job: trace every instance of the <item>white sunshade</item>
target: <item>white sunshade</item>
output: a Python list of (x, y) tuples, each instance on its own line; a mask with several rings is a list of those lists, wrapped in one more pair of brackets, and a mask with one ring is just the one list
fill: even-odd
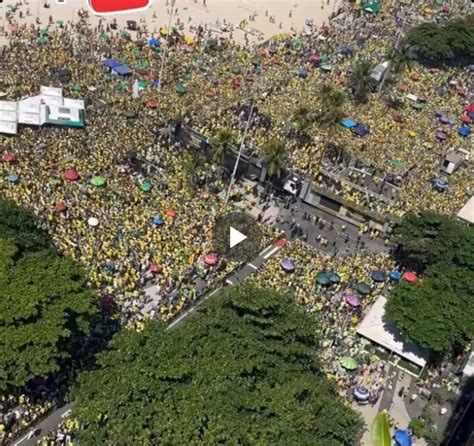
[(405, 341), (393, 323), (385, 320), (385, 306), (387, 299), (381, 295), (373, 305), (361, 323), (358, 328), (357, 333), (373, 342), (382, 346), (390, 351), (415, 364), (420, 367), (424, 367), (429, 359), (429, 355), (427, 351), (423, 349), (414, 343)]
[(457, 217), (472, 224), (474, 224), (474, 197), (473, 195), (466, 203), (457, 214)]
[(17, 115), (16, 111), (10, 111), (0, 110), (0, 121), (13, 122), (17, 122)]
[(45, 86), (41, 86), (40, 89), (40, 94), (43, 95), (50, 96), (61, 97), (62, 99), (63, 93), (63, 89), (61, 88), (49, 87)]
[(11, 101), (0, 101), (0, 111), (11, 111), (16, 112), (17, 110), (17, 102)]
[(0, 119), (0, 133), (15, 135), (17, 134), (17, 123), (15, 122), (11, 122), (1, 121)]

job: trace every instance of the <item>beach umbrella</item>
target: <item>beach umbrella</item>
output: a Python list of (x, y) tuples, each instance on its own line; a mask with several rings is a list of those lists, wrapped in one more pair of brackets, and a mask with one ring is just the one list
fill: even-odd
[(214, 253), (206, 253), (204, 257), (204, 263), (209, 266), (215, 266), (218, 262), (218, 255)]
[(332, 70), (332, 66), (329, 64), (322, 64), (321, 66), (321, 70), (328, 72)]
[(359, 386), (356, 386), (353, 392), (354, 397), (359, 401), (366, 401), (368, 400), (370, 396), (370, 391), (369, 393), (368, 389), (361, 385), (357, 385)]
[(154, 47), (158, 47), (160, 44), (159, 40), (155, 39), (156, 38), (151, 38), (148, 42), (150, 46)]
[(402, 278), (403, 276), (403, 279), (409, 282), (416, 282), (418, 278), (415, 272), (404, 272)]
[(351, 294), (345, 296), (345, 300), (350, 306), (354, 307), (358, 307), (361, 305), (361, 301), (360, 300), (356, 295)]
[(173, 210), (170, 209), (166, 211), (166, 215), (173, 218), (177, 216), (177, 213)]
[(293, 272), (295, 269), (295, 263), (292, 259), (288, 258), (284, 258), (280, 263), (280, 265), (284, 271), (289, 272)]
[(106, 182), (105, 178), (104, 178), (100, 176), (94, 176), (90, 179), (89, 183), (94, 186), (96, 187), (100, 187), (104, 186)]
[(76, 169), (70, 168), (68, 169), (66, 169), (63, 173), (63, 178), (69, 181), (74, 181), (78, 180), (79, 176), (79, 174)]
[(380, 9), (380, 6), (378, 2), (373, 2), (369, 4), (365, 4), (367, 5), (363, 6), (363, 10), (370, 13), (378, 13)]
[(143, 181), (139, 186), (140, 189), (144, 192), (149, 192), (152, 188), (152, 184), (149, 182), (147, 181)]
[(358, 365), (356, 360), (354, 358), (350, 357), (342, 357), (339, 362), (344, 369), (352, 371), (353, 370), (357, 369)]
[(467, 115), (463, 115), (462, 114), (461, 121), (463, 124), (467, 124), (471, 123), (472, 119)]
[(443, 131), (437, 131), (436, 134), (436, 138), (441, 141), (446, 140), (447, 136), (447, 134)]
[(411, 106), (416, 110), (420, 111), (423, 107), (423, 103), (419, 102), (412, 102)]
[(314, 53), (309, 56), (310, 63), (311, 62), (315, 63), (320, 61), (320, 57), (316, 54), (315, 55)]
[(458, 134), (463, 137), (465, 137), (469, 136), (470, 132), (470, 131), (469, 127), (465, 126), (463, 126), (458, 129)]
[(442, 115), (444, 116), (439, 117), (439, 121), (444, 124), (448, 124), (450, 121), (449, 117)]
[(431, 183), (432, 183), (432, 187), (441, 192), (443, 192), (447, 190), (448, 185), (446, 181), (441, 179), (433, 179)]
[(390, 165), (397, 168), (404, 169), (406, 166), (406, 162), (400, 159), (391, 159), (389, 162)]
[(152, 217), (152, 222), (154, 225), (161, 226), (165, 223), (164, 222), (159, 216), (156, 216)]
[(180, 94), (185, 94), (187, 91), (186, 87), (181, 84), (178, 84), (175, 88), (176, 92)]
[(397, 271), (393, 271), (389, 273), (389, 276), (390, 280), (395, 281), (399, 281), (401, 277), (401, 274)]
[(334, 272), (329, 275), (329, 278), (330, 282), (335, 283), (339, 283), (340, 281), (340, 276), (336, 273)]
[(283, 247), (287, 244), (286, 243), (285, 239), (279, 239), (272, 245), (279, 247)]
[(157, 88), (160, 86), (160, 81), (155, 79), (155, 80), (152, 81), (151, 84), (152, 87)]
[(16, 158), (14, 154), (12, 153), (5, 153), (2, 158), (4, 162), (11, 163), (15, 162)]
[(370, 285), (364, 282), (362, 282), (358, 284), (356, 289), (359, 294), (363, 296), (366, 295), (370, 294), (371, 290), (371, 289)]
[(158, 105), (155, 101), (149, 101), (147, 104), (147, 108), (151, 109), (155, 109), (159, 106)]
[(41, 44), (44, 44), (48, 42), (48, 39), (45, 37), (41, 37), (37, 39), (37, 42)]
[(103, 41), (108, 41), (109, 39), (109, 38), (108, 34), (104, 33), (101, 33), (100, 35), (100, 39)]
[(90, 217), (88, 220), (88, 225), (91, 227), (97, 227), (99, 224), (99, 220), (95, 217)]
[(6, 178), (9, 183), (17, 183), (19, 180), (19, 176), (16, 174), (11, 174), (6, 177)]
[(162, 272), (163, 270), (161, 266), (155, 263), (152, 263), (150, 266), (150, 272), (154, 274), (158, 274)]
[(371, 279), (375, 281), (376, 282), (383, 282), (386, 280), (386, 276), (384, 272), (385, 271), (373, 271), (371, 274)]
[(308, 73), (308, 71), (304, 68), (300, 68), (297, 73), (300, 78), (305, 79), (307, 77)]
[(469, 113), (474, 113), (474, 104), (468, 104), (470, 105), (466, 105), (464, 110), (465, 110), (466, 113), (471, 114)]
[(323, 272), (319, 272), (321, 273), (318, 273), (315, 279), (318, 284), (322, 285), (326, 285), (330, 283), (330, 278), (329, 274)]
[(295, 39), (297, 40), (293, 40), (295, 41), (293, 42), (295, 46), (300, 47), (298, 46), (302, 46), (302, 42), (301, 39)]
[(66, 206), (61, 202), (56, 202), (54, 208), (57, 213), (60, 213), (65, 211), (66, 210)]
[(39, 34), (42, 35), (48, 34), (47, 33), (48, 31), (44, 28), (42, 28), (39, 30)]
[(396, 430), (393, 436), (393, 438), (397, 446), (412, 446), (412, 441), (410, 433), (406, 430), (402, 430), (398, 429), (400, 430)]
[(56, 20), (55, 24), (58, 26), (62, 26), (64, 22), (63, 20), (59, 19), (60, 20)]

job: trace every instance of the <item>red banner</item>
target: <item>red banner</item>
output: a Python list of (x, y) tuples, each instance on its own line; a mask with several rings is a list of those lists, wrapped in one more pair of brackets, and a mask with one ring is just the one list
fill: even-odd
[(99, 14), (106, 14), (122, 12), (131, 11), (145, 8), (151, 4), (151, 0), (89, 0), (89, 3), (94, 13)]

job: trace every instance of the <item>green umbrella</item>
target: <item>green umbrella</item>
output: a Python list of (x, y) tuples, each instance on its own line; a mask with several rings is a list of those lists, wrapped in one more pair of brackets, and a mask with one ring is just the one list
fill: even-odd
[(129, 37), (130, 35), (126, 30), (122, 30), (121, 32), (121, 36), (124, 37)]
[(340, 281), (340, 277), (337, 273), (333, 273), (329, 276), (329, 280), (333, 283), (339, 283)]
[(340, 362), (341, 366), (347, 370), (353, 370), (357, 369), (358, 365), (356, 360), (354, 358), (350, 357), (345, 357), (341, 358), (339, 362)]
[(399, 159), (393, 158), (395, 159), (391, 159), (389, 162), (390, 165), (397, 168), (404, 169), (406, 166), (406, 162), (400, 159)]
[(372, 13), (376, 13), (379, 12), (380, 8), (380, 5), (376, 2), (372, 2), (372, 3), (364, 5), (363, 8), (364, 11)]
[(145, 181), (139, 185), (140, 189), (144, 192), (149, 192), (152, 188), (152, 184), (150, 182), (146, 181)]
[(42, 28), (39, 30), (40, 35), (48, 34), (47, 33), (48, 31), (46, 29)]
[(100, 39), (104, 41), (108, 41), (109, 40), (109, 36), (105, 33), (101, 33), (100, 35)]
[(59, 19), (60, 20), (56, 20), (55, 24), (58, 26), (61, 26), (64, 22), (63, 20)]
[(90, 184), (96, 187), (100, 187), (104, 186), (106, 182), (105, 178), (104, 178), (100, 176), (93, 176), (90, 180)]
[(326, 285), (330, 283), (330, 275), (326, 273), (322, 272), (318, 273), (315, 279), (318, 284), (322, 285)]
[(366, 295), (370, 294), (371, 290), (371, 289), (370, 285), (364, 282), (362, 282), (358, 284), (356, 289), (359, 294), (362, 295)]
[(328, 64), (322, 64), (321, 67), (322, 70), (325, 71), (330, 71), (332, 70), (332, 66)]
[(175, 89), (177, 93), (181, 94), (185, 94), (187, 91), (186, 87), (181, 84), (180, 84), (178, 85), (177, 85)]
[(323, 62), (327, 61), (331, 58), (328, 55), (322, 54), (320, 56), (320, 61)]
[(301, 46), (302, 44), (302, 43), (301, 39), (297, 39), (294, 41), (294, 45), (297, 46)]
[(48, 41), (49, 40), (45, 37), (41, 37), (37, 39), (37, 42), (43, 44), (47, 43)]
[(77, 84), (74, 84), (73, 88), (73, 92), (74, 90), (75, 92), (80, 93), (82, 89), (81, 85)]
[(118, 86), (118, 90), (121, 91), (125, 90), (127, 87), (127, 83), (125, 82), (120, 82)]
[(144, 81), (139, 81), (138, 84), (137, 84), (139, 88), (146, 88), (146, 82)]
[(415, 102), (413, 103), (412, 104), (412, 108), (416, 109), (417, 110), (421, 110), (423, 108), (423, 104), (419, 102)]

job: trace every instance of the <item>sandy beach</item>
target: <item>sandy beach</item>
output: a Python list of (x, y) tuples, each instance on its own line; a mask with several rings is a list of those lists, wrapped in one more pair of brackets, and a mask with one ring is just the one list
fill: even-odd
[[(176, 0), (171, 22), (175, 24), (177, 20), (185, 25), (185, 31), (189, 31), (190, 26), (207, 25), (208, 29), (214, 30), (216, 34), (229, 35), (229, 31), (223, 31), (224, 22), (228, 28), (234, 27), (232, 37), (238, 41), (243, 41), (246, 33), (248, 38), (251, 43), (267, 39), (274, 35), (304, 29), (308, 20), (319, 26), (328, 21), (328, 17), (342, 4), (342, 0), (195, 0)], [(42, 24), (47, 24), (50, 16), (55, 20), (73, 21), (78, 18), (78, 12), (81, 8), (88, 9), (87, 0), (67, 0), (62, 4), (50, 1), (50, 8), (44, 8), (44, 0), (24, 0), (17, 10), (14, 16), (17, 23), (35, 23), (38, 16)], [(129, 13), (109, 15), (104, 18), (106, 23), (116, 18), (122, 27), (127, 20), (132, 20), (146, 22), (148, 33), (157, 33), (162, 26), (166, 27), (169, 21), (170, 0), (153, 0), (151, 6), (145, 10)], [(19, 2), (8, 0), (0, 4), (0, 27), (8, 25), (4, 14), (10, 6), (17, 6)], [(89, 16), (91, 23), (95, 24), (99, 22), (100, 17), (90, 12)], [(242, 21), (247, 21), (242, 30), (238, 28)]]

